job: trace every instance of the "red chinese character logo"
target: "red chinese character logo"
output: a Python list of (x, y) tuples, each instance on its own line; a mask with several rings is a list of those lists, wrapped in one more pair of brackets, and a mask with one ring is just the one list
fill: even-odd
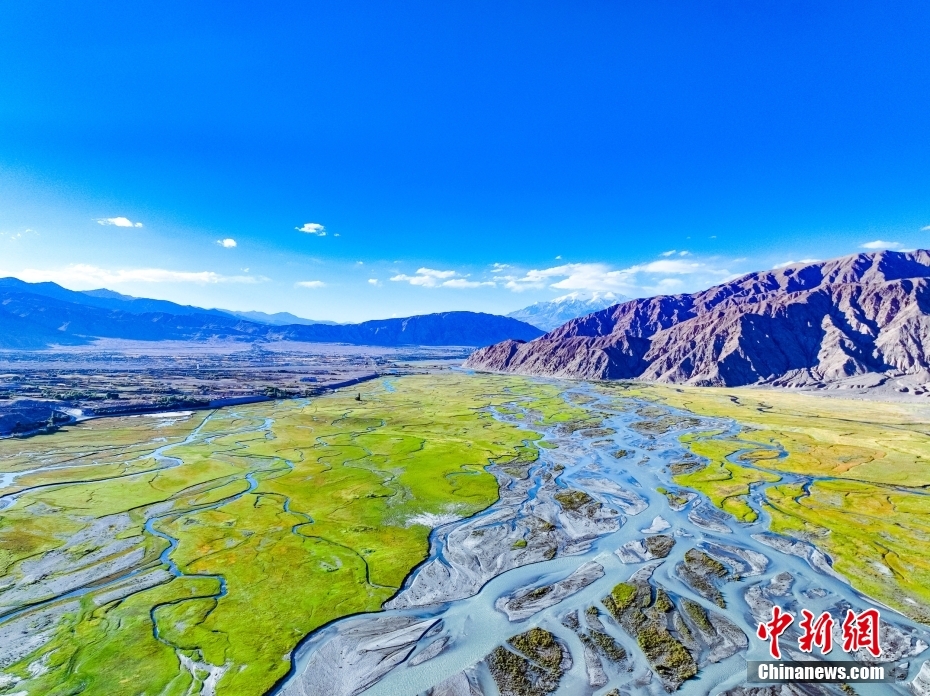
[(787, 612), (783, 612), (779, 606), (773, 606), (772, 611), (772, 621), (759, 624), (757, 631), (758, 637), (763, 640), (770, 640), (770, 653), (774, 659), (780, 659), (781, 655), (778, 643), (778, 637), (794, 622), (794, 616)]
[(814, 645), (818, 646), (823, 654), (828, 654), (832, 649), (832, 632), (835, 621), (829, 613), (823, 612), (814, 622), (814, 614), (802, 608), (803, 619), (798, 623), (803, 632), (798, 641), (801, 652), (810, 653)]
[(864, 647), (875, 657), (880, 656), (882, 652), (879, 643), (879, 636), (880, 616), (877, 609), (869, 609), (862, 612), (857, 616), (852, 610), (848, 610), (842, 625), (843, 637), (843, 650), (847, 652), (854, 652)]

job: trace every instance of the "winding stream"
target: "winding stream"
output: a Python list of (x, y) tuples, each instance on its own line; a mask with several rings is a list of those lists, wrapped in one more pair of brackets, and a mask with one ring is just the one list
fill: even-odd
[[(178, 545), (178, 540), (155, 526), (160, 522), (177, 518), (184, 515), (218, 508), (236, 500), (253, 491), (258, 486), (255, 474), (280, 470), (272, 468), (254, 468), (240, 477), (248, 484), (244, 490), (221, 498), (211, 503), (187, 506), (177, 509), (170, 502), (166, 511), (163, 503), (149, 506), (143, 529), (146, 534), (162, 540), (167, 544), (158, 556), (158, 560), (173, 577), (216, 578), (219, 588), (218, 592), (210, 596), (218, 599), (226, 594), (225, 578), (220, 575), (194, 575), (184, 573), (171, 558)], [(82, 481), (71, 481), (64, 483), (51, 483), (25, 488), (0, 498), (0, 508), (10, 508), (25, 494), (40, 488), (78, 485), (82, 483), (99, 483), (141, 474), (166, 470), (179, 466), (183, 463), (181, 459), (165, 454), (168, 450), (201, 441), (210, 442), (212, 437), (202, 438), (201, 432), (214, 416), (212, 412), (182, 440), (163, 445), (127, 463), (149, 459), (154, 459), (157, 465), (149, 469)], [(152, 564), (145, 564), (114, 575), (101, 582), (93, 582), (38, 602), (32, 602), (15, 610), (0, 615), (0, 624), (10, 621), (28, 612), (32, 612), (45, 606), (57, 604), (64, 600), (75, 599), (121, 585), (138, 576), (152, 571)], [(266, 417), (260, 424), (250, 425), (222, 435), (240, 435), (255, 432), (269, 432), (274, 420)], [(89, 466), (86, 461), (78, 465), (41, 468), (19, 472), (12, 475), (6, 485), (10, 485), (15, 478), (36, 471), (48, 471)], [(153, 632), (156, 639), (170, 645), (159, 634), (158, 626), (154, 619), (154, 614), (158, 607), (164, 605), (157, 605), (150, 610), (153, 617)], [(198, 493), (207, 494), (215, 488), (209, 486)], [(222, 487), (237, 479), (225, 480), (216, 487)], [(175, 499), (182, 498), (185, 491), (181, 491)], [(284, 504), (289, 506), (289, 499)]]
[[(466, 671), (473, 685), (488, 696), (499, 693), (483, 659), (505, 640), (536, 625), (550, 631), (570, 650), (574, 662), (561, 679), (556, 695), (603, 694), (615, 687), (636, 695), (665, 693), (636, 644), (618, 625), (602, 615), (605, 630), (633, 657), (625, 670), (609, 672), (609, 684), (591, 687), (579, 635), (562, 623), (568, 613), (595, 606), (617, 582), (624, 581), (647, 563), (623, 563), (615, 552), (620, 546), (660, 530), (665, 520), (677, 542), (668, 557), (658, 561), (651, 580), (674, 597), (690, 599), (726, 617), (749, 637), (749, 645), (718, 662), (703, 665), (697, 677), (684, 682), (678, 693), (689, 695), (715, 693), (746, 683), (746, 660), (768, 659), (766, 644), (754, 637), (757, 623), (746, 597), (752, 587), (756, 593), (785, 572), (791, 575), (790, 590), (776, 602), (797, 614), (801, 607), (813, 611), (880, 608), (883, 620), (898, 626), (911, 650), (898, 662), (908, 660), (908, 681), (918, 672), (930, 635), (925, 627), (862, 596), (831, 570), (824, 557), (813, 564), (804, 557), (780, 551), (760, 541), (770, 521), (761, 504), (768, 483), (753, 485), (749, 503), (760, 516), (753, 524), (742, 524), (716, 511), (700, 496), (695, 496), (678, 510), (657, 489), (679, 490), (666, 466), (688, 454), (677, 438), (687, 432), (717, 430), (733, 435), (740, 427), (726, 419), (700, 418), (697, 427), (673, 429), (661, 435), (644, 435), (629, 426), (643, 419), (633, 411), (616, 411), (610, 399), (581, 383), (568, 390), (592, 399), (585, 408), (608, 414), (602, 426), (616, 431), (610, 435), (559, 434), (557, 427), (547, 429), (544, 439), (558, 445), (558, 449), (541, 449), (539, 460), (531, 467), (520, 518), (546, 490), (538, 484), (549, 476), (557, 486), (585, 492), (608, 507), (618, 502), (609, 492), (619, 487), (643, 499), (642, 511), (623, 515), (624, 522), (618, 530), (595, 533), (586, 545), (561, 548), (555, 558), (531, 560), (493, 575), (471, 595), (450, 601), (422, 600), (413, 595), (445, 576), (433, 572), (438, 565), (452, 566), (461, 554), (461, 530), (480, 530), (483, 520), (494, 520), (510, 502), (505, 493), (518, 484), (491, 467), (502, 482), (502, 500), (472, 518), (449, 523), (432, 531), (429, 559), (412, 573), (401, 592), (380, 612), (338, 620), (314, 633), (296, 650), (290, 677), (273, 692), (285, 696), (307, 696), (324, 692), (336, 695), (397, 696), (430, 693), (431, 688)], [(689, 548), (714, 549), (717, 559), (726, 555), (725, 547), (754, 552), (768, 559), (765, 569), (721, 586), (727, 609), (716, 607), (682, 581), (674, 569)], [(590, 560), (602, 565), (604, 576), (559, 602), (521, 621), (511, 621), (494, 604), (528, 586), (538, 587), (560, 581)], [(870, 684), (867, 693), (910, 693), (905, 684)], [(783, 483), (809, 484), (812, 477), (775, 472)], [(733, 462), (767, 471), (757, 463), (738, 460), (739, 452), (730, 455)], [(670, 414), (694, 420), (694, 414), (667, 409)], [(784, 635), (782, 646), (794, 643), (796, 633)], [(835, 649), (828, 659), (851, 659)], [(447, 682), (437, 693), (469, 693), (451, 690)], [(619, 447), (629, 452), (624, 458), (613, 456)], [(421, 574), (433, 579), (419, 583)]]

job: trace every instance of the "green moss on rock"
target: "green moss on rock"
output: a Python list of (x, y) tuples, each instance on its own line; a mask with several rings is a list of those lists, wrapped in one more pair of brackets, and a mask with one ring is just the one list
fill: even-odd
[(555, 498), (565, 510), (576, 511), (588, 504), (595, 502), (593, 498), (583, 491), (571, 490), (566, 490), (555, 494)]

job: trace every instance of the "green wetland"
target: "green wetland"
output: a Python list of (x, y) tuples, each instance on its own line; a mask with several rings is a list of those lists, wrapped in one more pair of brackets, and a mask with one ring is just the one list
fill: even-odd
[(761, 659), (766, 648), (753, 633), (773, 602), (792, 611), (882, 608), (889, 655), (912, 680), (927, 656), (928, 512), (922, 487), (930, 483), (930, 440), (925, 422), (903, 407), (738, 390), (683, 390), (583, 384), (448, 372), (377, 380), (349, 393), (201, 411), (84, 421), (47, 436), (0, 442), (0, 694), (255, 695), (470, 693), (507, 694), (709, 693), (738, 689), (745, 680), (745, 659)]

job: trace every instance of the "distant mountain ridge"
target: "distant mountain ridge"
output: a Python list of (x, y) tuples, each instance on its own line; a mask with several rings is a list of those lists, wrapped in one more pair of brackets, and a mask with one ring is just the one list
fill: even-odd
[(202, 341), (211, 340), (332, 342), (376, 346), (431, 345), (481, 346), (511, 338), (528, 341), (542, 334), (542, 330), (511, 318), (474, 312), (449, 312), (394, 319), (376, 320), (350, 325), (302, 324), (273, 325), (246, 320), (219, 310), (208, 310), (165, 301), (130, 297), (106, 290), (82, 292), (69, 290), (54, 283), (29, 283), (13, 278), (0, 279), (0, 348), (36, 349), (54, 345), (83, 345), (99, 337), (149, 341), (170, 340)]
[(670, 295), (630, 301), (574, 320), (529, 343), (511, 340), (477, 350), (466, 362), (467, 367), (483, 370), (590, 379), (637, 379), (684, 384), (731, 386), (761, 383), (798, 386), (833, 382), (868, 373), (901, 374), (930, 374), (930, 251), (919, 250), (911, 252), (886, 251), (849, 256), (818, 263), (800, 264), (748, 275), (694, 294)]
[(511, 313), (506, 316), (528, 323), (545, 331), (551, 331), (568, 321), (617, 304), (626, 300), (624, 296), (611, 293), (600, 293), (586, 294), (576, 292), (544, 302), (538, 302)]
[(281, 312), (270, 314), (257, 311), (239, 311), (220, 309), (208, 309), (161, 300), (136, 297), (119, 293), (105, 288), (83, 291), (71, 291), (53, 282), (31, 283), (12, 277), (0, 278), (0, 292), (7, 290), (15, 290), (97, 307), (120, 310), (136, 314), (159, 312), (176, 315), (204, 314), (217, 315), (225, 315), (276, 326), (295, 324), (336, 324), (337, 322), (322, 320), (318, 321), (307, 319), (285, 312)]
[(221, 316), (226, 314), (220, 310), (202, 308), (174, 303), (169, 301), (128, 296), (106, 289), (100, 289), (84, 291), (72, 291), (52, 282), (29, 283), (13, 277), (0, 278), (0, 293), (19, 292), (46, 297), (66, 302), (113, 310), (123, 311), (135, 314), (159, 312), (176, 315), (207, 314)]
[(302, 318), (287, 312), (268, 313), (257, 311), (246, 311), (218, 310), (229, 315), (248, 320), (275, 326), (280, 326), (296, 324), (307, 325), (319, 324), (330, 325), (337, 325), (338, 322), (323, 320), (314, 320)]

